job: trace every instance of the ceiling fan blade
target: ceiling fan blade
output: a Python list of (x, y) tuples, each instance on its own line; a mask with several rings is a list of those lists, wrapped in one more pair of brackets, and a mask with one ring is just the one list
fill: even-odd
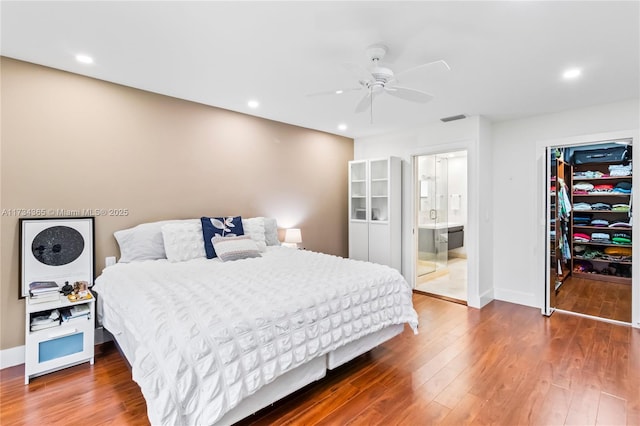
[(349, 92), (355, 91), (359, 91), (363, 89), (362, 87), (354, 87), (356, 88), (337, 89), (335, 90), (318, 92), (306, 94), (307, 97), (312, 97), (330, 95), (338, 95)]
[(406, 69), (395, 74), (394, 79), (399, 79), (397, 78), (407, 73), (409, 73), (420, 69), (429, 67), (430, 66), (438, 65), (443, 66), (450, 72), (451, 68), (446, 61), (442, 60), (437, 60), (439, 61), (435, 61), (423, 64)]
[(356, 106), (355, 111), (357, 113), (363, 112), (369, 108), (370, 107), (371, 99), (370, 99), (372, 95), (370, 90), (367, 91), (367, 92), (361, 99)]
[(390, 95), (406, 100), (416, 102), (424, 103), (430, 101), (435, 97), (432, 95), (418, 90), (402, 87), (395, 86), (393, 87), (385, 87), (385, 91)]

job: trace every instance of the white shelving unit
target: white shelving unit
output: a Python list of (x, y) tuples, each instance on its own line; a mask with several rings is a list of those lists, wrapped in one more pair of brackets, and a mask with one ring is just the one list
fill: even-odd
[[(95, 311), (95, 296), (87, 300), (72, 302), (64, 295), (60, 295), (58, 300), (41, 303), (34, 303), (29, 297), (25, 298), (26, 307), (25, 326), (25, 384), (28, 384), (31, 378), (78, 364), (86, 362), (94, 363), (94, 333)], [(88, 305), (90, 309), (88, 317), (75, 318), (67, 322), (62, 321), (59, 325), (41, 330), (35, 331), (30, 331), (31, 318), (41, 313), (84, 304)]]
[(400, 271), (401, 267), (401, 159), (396, 157), (390, 157), (379, 159), (349, 161), (349, 257), (355, 259), (388, 265)]

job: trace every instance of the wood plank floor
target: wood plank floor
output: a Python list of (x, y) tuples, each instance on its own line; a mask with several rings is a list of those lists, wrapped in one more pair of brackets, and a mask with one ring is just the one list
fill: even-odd
[[(326, 378), (243, 421), (242, 425), (428, 425), (495, 424), (499, 425), (552, 424), (586, 425), (640, 425), (640, 330), (558, 313), (547, 319), (537, 309), (496, 301), (479, 310), (421, 295), (414, 295), (414, 303), (420, 317), (420, 334), (416, 336), (409, 331), (330, 373)], [(23, 368), (19, 366), (1, 370), (0, 419), (1, 425), (148, 425), (144, 400), (125, 363), (112, 344), (100, 346), (94, 366), (84, 364), (35, 379), (27, 387), (23, 383)]]
[(556, 300), (556, 308), (579, 313), (615, 320), (631, 323), (632, 287), (630, 284), (625, 284), (578, 278), (572, 277), (568, 277), (557, 291)]

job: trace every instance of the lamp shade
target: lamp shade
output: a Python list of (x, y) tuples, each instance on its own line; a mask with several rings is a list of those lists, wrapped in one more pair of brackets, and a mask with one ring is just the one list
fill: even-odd
[(300, 243), (302, 242), (301, 231), (300, 229), (294, 228), (286, 229), (284, 242), (289, 243)]

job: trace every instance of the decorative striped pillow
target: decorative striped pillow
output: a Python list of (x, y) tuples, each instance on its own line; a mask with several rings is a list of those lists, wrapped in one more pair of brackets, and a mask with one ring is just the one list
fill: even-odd
[(222, 261), (230, 261), (248, 258), (261, 257), (257, 244), (247, 235), (242, 236), (230, 237), (225, 237), (215, 236), (212, 241), (215, 252)]

